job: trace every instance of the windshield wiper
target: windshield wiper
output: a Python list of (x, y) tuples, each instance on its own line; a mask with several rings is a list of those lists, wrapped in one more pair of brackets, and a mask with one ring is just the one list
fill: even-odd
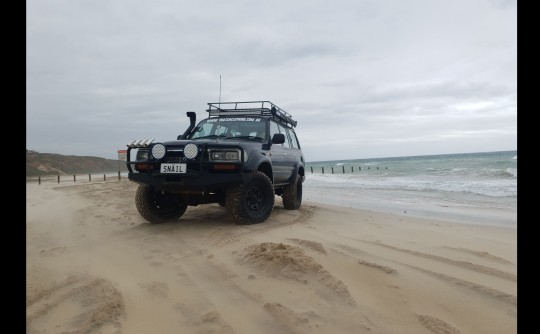
[(262, 138), (257, 136), (245, 135), (247, 136), (242, 136), (226, 137), (223, 139), (245, 139), (261, 141), (264, 139)]
[(226, 136), (224, 135), (206, 135), (208, 136), (203, 136), (194, 138), (190, 138), (194, 140), (200, 139), (213, 138), (223, 138)]

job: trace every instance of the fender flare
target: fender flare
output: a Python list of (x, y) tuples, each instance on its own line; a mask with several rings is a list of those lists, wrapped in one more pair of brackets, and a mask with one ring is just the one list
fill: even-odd
[[(258, 170), (263, 172), (269, 177), (273, 184), (274, 180), (273, 169), (273, 164), (270, 158), (265, 155), (261, 155), (261, 156), (257, 161), (253, 161), (248, 165), (250, 166), (245, 166), (245, 170), (248, 171), (254, 171)], [(262, 166), (268, 166), (268, 168), (262, 168)]]
[[(304, 164), (299, 161), (297, 161), (294, 166), (294, 170), (291, 176), (288, 181), (291, 182), (296, 179), (297, 175), (299, 174), (299, 170), (304, 168)], [(302, 174), (301, 177), (301, 182), (304, 182), (305, 178), (305, 171), (303, 176)]]

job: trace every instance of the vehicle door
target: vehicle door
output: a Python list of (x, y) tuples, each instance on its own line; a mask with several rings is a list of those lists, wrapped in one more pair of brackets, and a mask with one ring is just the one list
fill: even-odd
[[(269, 157), (272, 162), (274, 179), (274, 184), (287, 183), (287, 180), (290, 175), (287, 165), (287, 149), (288, 141), (285, 133), (285, 143), (279, 144), (272, 144), (270, 148)], [(269, 132), (271, 141), (274, 134), (278, 133), (282, 133), (278, 124), (274, 121), (270, 120)]]
[(291, 157), (292, 163), (294, 166), (298, 161), (302, 164), (304, 163), (304, 159), (303, 154), (301, 150), (300, 144), (295, 132), (293, 129), (288, 128), (287, 131), (290, 137), (290, 141), (291, 145), (290, 154), (287, 156)]
[(283, 144), (284, 160), (284, 164), (283, 169), (285, 176), (284, 176), (287, 183), (290, 182), (290, 178), (293, 174), (296, 162), (297, 156), (297, 150), (293, 146), (290, 132), (288, 128), (280, 124), (278, 124), (279, 129), (281, 134), (282, 132), (285, 136), (285, 143)]

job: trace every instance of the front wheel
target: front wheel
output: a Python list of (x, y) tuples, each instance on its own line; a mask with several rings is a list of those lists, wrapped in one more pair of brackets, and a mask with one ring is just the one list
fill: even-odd
[(284, 187), (283, 195), (282, 196), (284, 208), (290, 210), (295, 210), (300, 208), (302, 200), (302, 180), (300, 175), (297, 175), (294, 181)]
[(247, 183), (238, 185), (230, 188), (227, 192), (226, 197), (226, 206), (229, 212), (239, 224), (254, 224), (263, 222), (269, 217), (273, 209), (275, 196), (273, 186), (267, 175), (259, 171), (253, 171), (251, 179)]
[(187, 204), (178, 196), (159, 191), (155, 191), (150, 187), (142, 185), (139, 185), (136, 194), (136, 206), (139, 213), (144, 219), (154, 224), (177, 220), (184, 214), (187, 208)]

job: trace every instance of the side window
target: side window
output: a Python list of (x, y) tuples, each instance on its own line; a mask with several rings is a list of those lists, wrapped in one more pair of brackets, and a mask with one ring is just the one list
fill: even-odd
[[(270, 121), (270, 141), (275, 133), (280, 133), (278, 127), (278, 126), (274, 121)], [(282, 144), (281, 144), (282, 146), (284, 145)]]
[(285, 136), (285, 141), (284, 146), (290, 148), (291, 146), (291, 142), (290, 138), (289, 133), (286, 128), (281, 125), (278, 124), (280, 132), (281, 134), (282, 132)]
[(292, 147), (294, 147), (296, 149), (300, 149), (299, 143), (297, 138), (295, 132), (291, 130), (289, 130), (290, 135), (291, 139)]

